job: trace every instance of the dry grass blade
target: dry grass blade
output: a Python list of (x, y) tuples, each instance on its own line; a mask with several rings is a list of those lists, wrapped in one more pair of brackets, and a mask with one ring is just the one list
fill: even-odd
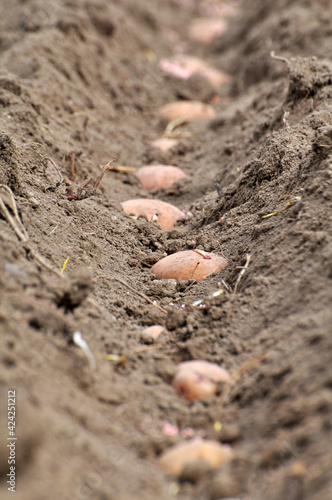
[[(12, 190), (7, 186), (1, 184), (0, 187), (5, 190), (9, 193), (12, 204), (12, 208), (15, 215), (15, 221), (10, 214), (1, 196), (0, 197), (0, 206), (5, 217), (7, 221), (12, 227), (22, 243), (28, 243), (29, 237), (27, 232), (18, 214), (17, 205)], [(58, 275), (58, 276), (62, 276), (60, 272), (54, 268), (49, 264), (37, 253), (28, 245), (24, 245), (25, 249), (29, 255), (40, 263), (44, 267), (50, 271)]]
[(245, 265), (240, 272), (236, 281), (234, 289), (234, 293), (236, 293), (241, 279), (243, 276), (249, 265), (251, 257), (248, 253), (246, 257), (246, 261)]
[(12, 190), (7, 186), (1, 183), (0, 188), (8, 192), (10, 196), (11, 206), (15, 216), (15, 221), (10, 214), (2, 197), (0, 195), (0, 205), (4, 215), (7, 221), (12, 227), (19, 238), (23, 242), (28, 242), (29, 238), (25, 228), (19, 216), (15, 199)]
[(271, 51), (270, 53), (270, 57), (275, 60), (277, 60), (285, 63), (289, 65), (290, 63), (290, 62), (287, 58), (279, 56), (276, 55), (274, 51)]
[(30, 256), (36, 260), (45, 268), (54, 274), (55, 274), (60, 277), (64, 277), (63, 273), (62, 273), (53, 267), (40, 255), (30, 248), (26, 247), (26, 249), (30, 255)]
[(188, 123), (188, 121), (186, 117), (179, 117), (173, 120), (167, 125), (163, 134), (163, 137), (171, 137), (174, 130), (180, 126), (184, 124)]
[(43, 158), (48, 161), (53, 165), (57, 172), (59, 177), (59, 183), (60, 185), (63, 181), (63, 177), (59, 168), (56, 164), (53, 159), (47, 156)]
[(126, 287), (134, 293), (143, 298), (149, 303), (156, 307), (158, 309), (162, 312), (166, 314), (167, 314), (167, 311), (157, 304), (144, 294), (138, 291), (128, 284), (120, 279), (115, 277), (114, 279)]
[[(135, 167), (131, 167), (119, 165), (110, 165), (110, 161), (107, 165), (107, 170), (111, 171), (120, 172), (136, 172), (138, 169)], [(98, 167), (101, 169), (105, 168), (104, 167), (102, 164)]]
[[(92, 177), (88, 177), (81, 185), (76, 188), (76, 192), (74, 192), (74, 188), (72, 184), (67, 182), (66, 183), (68, 186), (64, 195), (69, 201), (80, 201), (88, 198), (94, 195), (96, 190), (100, 183), (106, 171), (114, 160), (113, 159), (107, 163), (102, 169), (95, 181)], [(93, 182), (92, 189), (87, 187)]]

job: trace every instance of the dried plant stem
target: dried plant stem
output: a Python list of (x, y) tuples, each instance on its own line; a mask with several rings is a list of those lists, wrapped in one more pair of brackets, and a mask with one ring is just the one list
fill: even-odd
[(221, 282), (223, 285), (225, 289), (226, 293), (231, 293), (232, 291), (231, 287), (225, 282), (226, 281), (222, 279)]
[(11, 199), (12, 207), (11, 207), (15, 215), (15, 221), (10, 214), (1, 196), (0, 197), (0, 208), (1, 208), (5, 218), (10, 225), (13, 229), (22, 243), (24, 243), (24, 247), (28, 254), (37, 261), (44, 267), (50, 271), (58, 275), (58, 276), (62, 276), (60, 272), (56, 269), (46, 262), (44, 258), (32, 249), (28, 243), (29, 241), (29, 237), (27, 232), (19, 216), (15, 199), (12, 190), (7, 186), (1, 184), (0, 188), (5, 189), (9, 194)]
[(1, 196), (0, 197), (0, 205), (4, 215), (7, 221), (12, 227), (19, 238), (23, 242), (27, 242), (29, 239), (28, 235), (19, 217), (16, 202), (12, 190), (7, 186), (3, 184), (0, 184), (0, 187), (9, 193), (12, 205), (11, 207), (13, 211), (15, 216), (15, 220), (13, 219), (8, 210)]
[(46, 160), (47, 160), (53, 165), (57, 172), (59, 177), (59, 183), (60, 185), (63, 181), (63, 177), (59, 168), (56, 164), (54, 160), (50, 157), (47, 156), (43, 158)]
[(170, 136), (175, 129), (180, 126), (186, 123), (187, 123), (187, 118), (181, 116), (173, 120), (166, 126), (163, 136), (166, 137)]
[[(18, 213), (17, 206), (12, 190), (6, 185), (0, 184), (0, 188), (5, 189), (9, 193), (11, 200), (12, 204), (12, 208), (15, 215), (15, 221), (10, 214), (1, 196), (0, 197), (0, 208), (3, 213), (5, 218), (15, 232), (22, 243), (27, 253), (41, 265), (46, 269), (52, 273), (63, 279), (65, 276), (60, 271), (53, 267), (39, 254), (32, 249), (29, 243), (29, 237), (27, 232), (20, 218)], [(97, 308), (102, 314), (105, 314), (103, 310), (93, 299), (87, 298), (86, 301)], [(48, 158), (54, 165), (57, 168), (52, 159)]]
[(149, 303), (156, 307), (158, 309), (162, 312), (166, 314), (167, 314), (167, 311), (160, 306), (154, 302), (148, 297), (144, 294), (138, 291), (128, 284), (120, 279), (116, 277), (114, 279), (126, 287), (134, 293), (143, 298)]
[[(108, 168), (107, 169), (111, 171), (120, 172), (135, 172), (139, 169), (138, 168), (119, 165), (113, 165), (107, 164)], [(104, 165), (100, 165), (99, 167), (100, 169), (104, 168)]]
[(193, 279), (194, 274), (200, 262), (197, 262), (195, 267), (190, 277), (190, 280)]
[(143, 352), (152, 351), (150, 350), (160, 349), (164, 347), (162, 344), (152, 344), (154, 345), (144, 346), (140, 347), (136, 349), (131, 353), (134, 354), (138, 354)]
[(75, 161), (76, 155), (74, 151), (72, 151), (70, 155), (70, 181), (73, 182), (75, 178), (76, 174), (75, 173)]
[(55, 268), (50, 265), (44, 258), (29, 247), (26, 247), (26, 249), (33, 258), (46, 269), (56, 275), (63, 278), (64, 276), (62, 273)]
[(17, 235), (21, 241), (28, 241), (20, 230), (15, 223), (14, 219), (11, 216), (7, 208), (4, 203), (2, 198), (0, 196), (0, 207), (2, 210), (4, 216), (7, 221), (12, 227)]
[(285, 126), (285, 127), (289, 129), (290, 127), (288, 120), (288, 119), (290, 112), (288, 111), (284, 111), (283, 118), (284, 119), (282, 119)]
[(279, 56), (276, 55), (274, 51), (271, 51), (270, 54), (271, 58), (285, 63), (288, 65), (290, 64), (290, 62), (287, 58)]
[(243, 276), (249, 265), (251, 257), (248, 253), (246, 257), (246, 261), (245, 265), (240, 272), (236, 281), (234, 289), (234, 293), (236, 293), (241, 279)]

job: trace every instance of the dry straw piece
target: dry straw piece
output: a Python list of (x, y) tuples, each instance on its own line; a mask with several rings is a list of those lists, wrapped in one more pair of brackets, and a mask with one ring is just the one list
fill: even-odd
[(219, 393), (221, 383), (228, 383), (231, 381), (231, 377), (229, 373), (219, 365), (202, 360), (193, 360), (180, 363), (177, 368), (172, 384), (178, 394), (191, 401), (211, 398)]
[(175, 101), (159, 108), (158, 112), (159, 116), (171, 122), (172, 121), (181, 118), (188, 122), (202, 121), (212, 119), (216, 117), (216, 112), (212, 106), (203, 103), (198, 101)]
[(164, 452), (159, 459), (159, 465), (167, 475), (180, 476), (186, 466), (191, 463), (198, 461), (204, 460), (210, 465), (211, 469), (217, 468), (224, 463), (232, 459), (233, 455), (231, 448), (227, 445), (221, 445), (221, 444), (211, 440), (204, 440), (200, 438), (195, 438), (175, 445)]
[(186, 179), (186, 175), (180, 168), (173, 166), (167, 165), (163, 165), (155, 164), (157, 165), (145, 166), (140, 168), (135, 174), (138, 178), (143, 186), (146, 190), (150, 191), (154, 189), (163, 189), (171, 187), (177, 182), (182, 179)]
[(155, 275), (157, 279), (165, 279), (188, 280), (193, 279), (197, 281), (201, 281), (212, 274), (217, 273), (227, 266), (228, 262), (225, 258), (216, 254), (205, 252), (201, 250), (188, 250), (175, 253), (162, 259), (151, 268), (151, 272)]
[(128, 214), (137, 217), (142, 216), (146, 216), (149, 221), (157, 222), (161, 229), (166, 230), (173, 228), (177, 221), (185, 217), (184, 213), (176, 207), (168, 203), (159, 200), (141, 199), (134, 200), (129, 200), (121, 203), (123, 210)]

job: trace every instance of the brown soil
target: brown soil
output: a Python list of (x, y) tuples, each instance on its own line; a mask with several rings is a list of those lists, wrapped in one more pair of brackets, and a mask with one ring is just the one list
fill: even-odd
[[(11, 187), (29, 242), (19, 238), (0, 211), (0, 278), (1, 498), (9, 498), (6, 481), (9, 470), (7, 440), (7, 390), (16, 389), (16, 462), (17, 470), (16, 499), (124, 499), (216, 499), (235, 496), (248, 500), (329, 500), (332, 488), (332, 456), (331, 289), (332, 267), (331, 249), (332, 99), (332, 3), (328, 0), (246, 0), (229, 22), (227, 33), (207, 47), (191, 42), (187, 35), (188, 22), (199, 15), (200, 2), (161, 0), (80, 1), (2, 0), (0, 24), (0, 183)], [(162, 135), (164, 125), (157, 117), (157, 107), (180, 98), (210, 102), (216, 91), (199, 76), (183, 82), (158, 70), (158, 59), (171, 56), (176, 44), (232, 75), (231, 83), (218, 90), (217, 119), (179, 127), (179, 144), (164, 154), (149, 144)], [(163, 426), (167, 422), (232, 446), (236, 459), (215, 471), (197, 470), (178, 481), (165, 475), (158, 467), (157, 455), (185, 437), (164, 435)], [(115, 157), (117, 164), (136, 167), (157, 162), (181, 167), (189, 178), (165, 192), (145, 192), (133, 174), (107, 171), (95, 193), (87, 199), (72, 201), (63, 196), (67, 187), (59, 182), (59, 174), (69, 179), (70, 152), (77, 152), (75, 190), (87, 176), (98, 177), (100, 166)], [(206, 402), (189, 402), (177, 396), (170, 383), (177, 363), (198, 358), (221, 364), (235, 377), (229, 392)], [(229, 262), (224, 271), (201, 282), (163, 282), (154, 280), (149, 268), (167, 253), (196, 248), (223, 254)], [(193, 213), (168, 233), (141, 217), (136, 221), (122, 212), (120, 201), (154, 196)], [(78, 329), (96, 357), (97, 369), (92, 371), (82, 350), (71, 340)], [(154, 323), (168, 326), (155, 346), (141, 331)], [(38, 256), (59, 273), (67, 257), (67, 267), (60, 277), (40, 263)], [(167, 314), (126, 286), (123, 282), (158, 304)], [(9, 195), (2, 187), (0, 194), (9, 208)], [(208, 298), (217, 288), (224, 288), (224, 294)], [(220, 198), (213, 184), (220, 183), (224, 193)], [(120, 356), (120, 362), (105, 359), (108, 354)], [(237, 281), (249, 254), (251, 262)], [(271, 58), (271, 51), (287, 60)], [(191, 305), (202, 298), (200, 306)]]

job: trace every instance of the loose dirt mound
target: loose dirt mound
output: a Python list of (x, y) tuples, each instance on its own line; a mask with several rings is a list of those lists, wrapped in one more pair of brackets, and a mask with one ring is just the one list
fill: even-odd
[[(208, 46), (192, 41), (188, 33), (189, 21), (204, 14), (213, 15), (222, 2), (105, 0), (85, 1), (3, 0), (0, 28), (0, 148), (0, 230), (0, 278), (1, 498), (8, 498), (7, 391), (16, 390), (16, 499), (216, 499), (235, 496), (248, 500), (329, 500), (332, 488), (331, 419), (332, 402), (331, 341), (331, 296), (332, 62), (330, 57), (332, 8), (330, 1), (243, 1), (242, 5), (231, 4), (227, 31)], [(230, 444), (236, 458), (212, 472), (201, 462), (186, 470), (179, 481), (165, 475), (158, 465), (158, 456), (173, 444), (183, 441), (189, 434)], [(178, 362), (197, 358), (220, 364), (232, 374), (232, 383), (212, 400), (189, 402), (177, 395), (171, 383)], [(201, 282), (156, 281), (149, 268), (167, 254), (194, 248), (224, 254), (229, 266)], [(168, 132), (179, 143), (165, 153), (150, 145), (166, 130), (157, 113), (158, 107), (179, 99), (200, 100), (213, 106), (218, 116), (208, 122), (174, 124)], [(132, 172), (106, 171), (98, 186), (93, 187), (102, 166), (114, 158), (116, 165), (135, 167), (158, 163), (179, 166), (188, 176), (175, 187), (147, 193)], [(216, 90), (200, 74), (182, 81), (158, 68), (158, 61), (181, 51), (200, 57), (231, 75), (230, 81)], [(138, 198), (158, 198), (192, 213), (167, 232), (143, 218), (134, 219), (123, 213), (120, 202)], [(96, 359), (96, 371), (73, 339), (73, 332), (80, 331)], [(155, 344), (142, 330), (155, 323), (167, 326)], [(77, 190), (88, 176), (94, 178), (83, 191)]]

